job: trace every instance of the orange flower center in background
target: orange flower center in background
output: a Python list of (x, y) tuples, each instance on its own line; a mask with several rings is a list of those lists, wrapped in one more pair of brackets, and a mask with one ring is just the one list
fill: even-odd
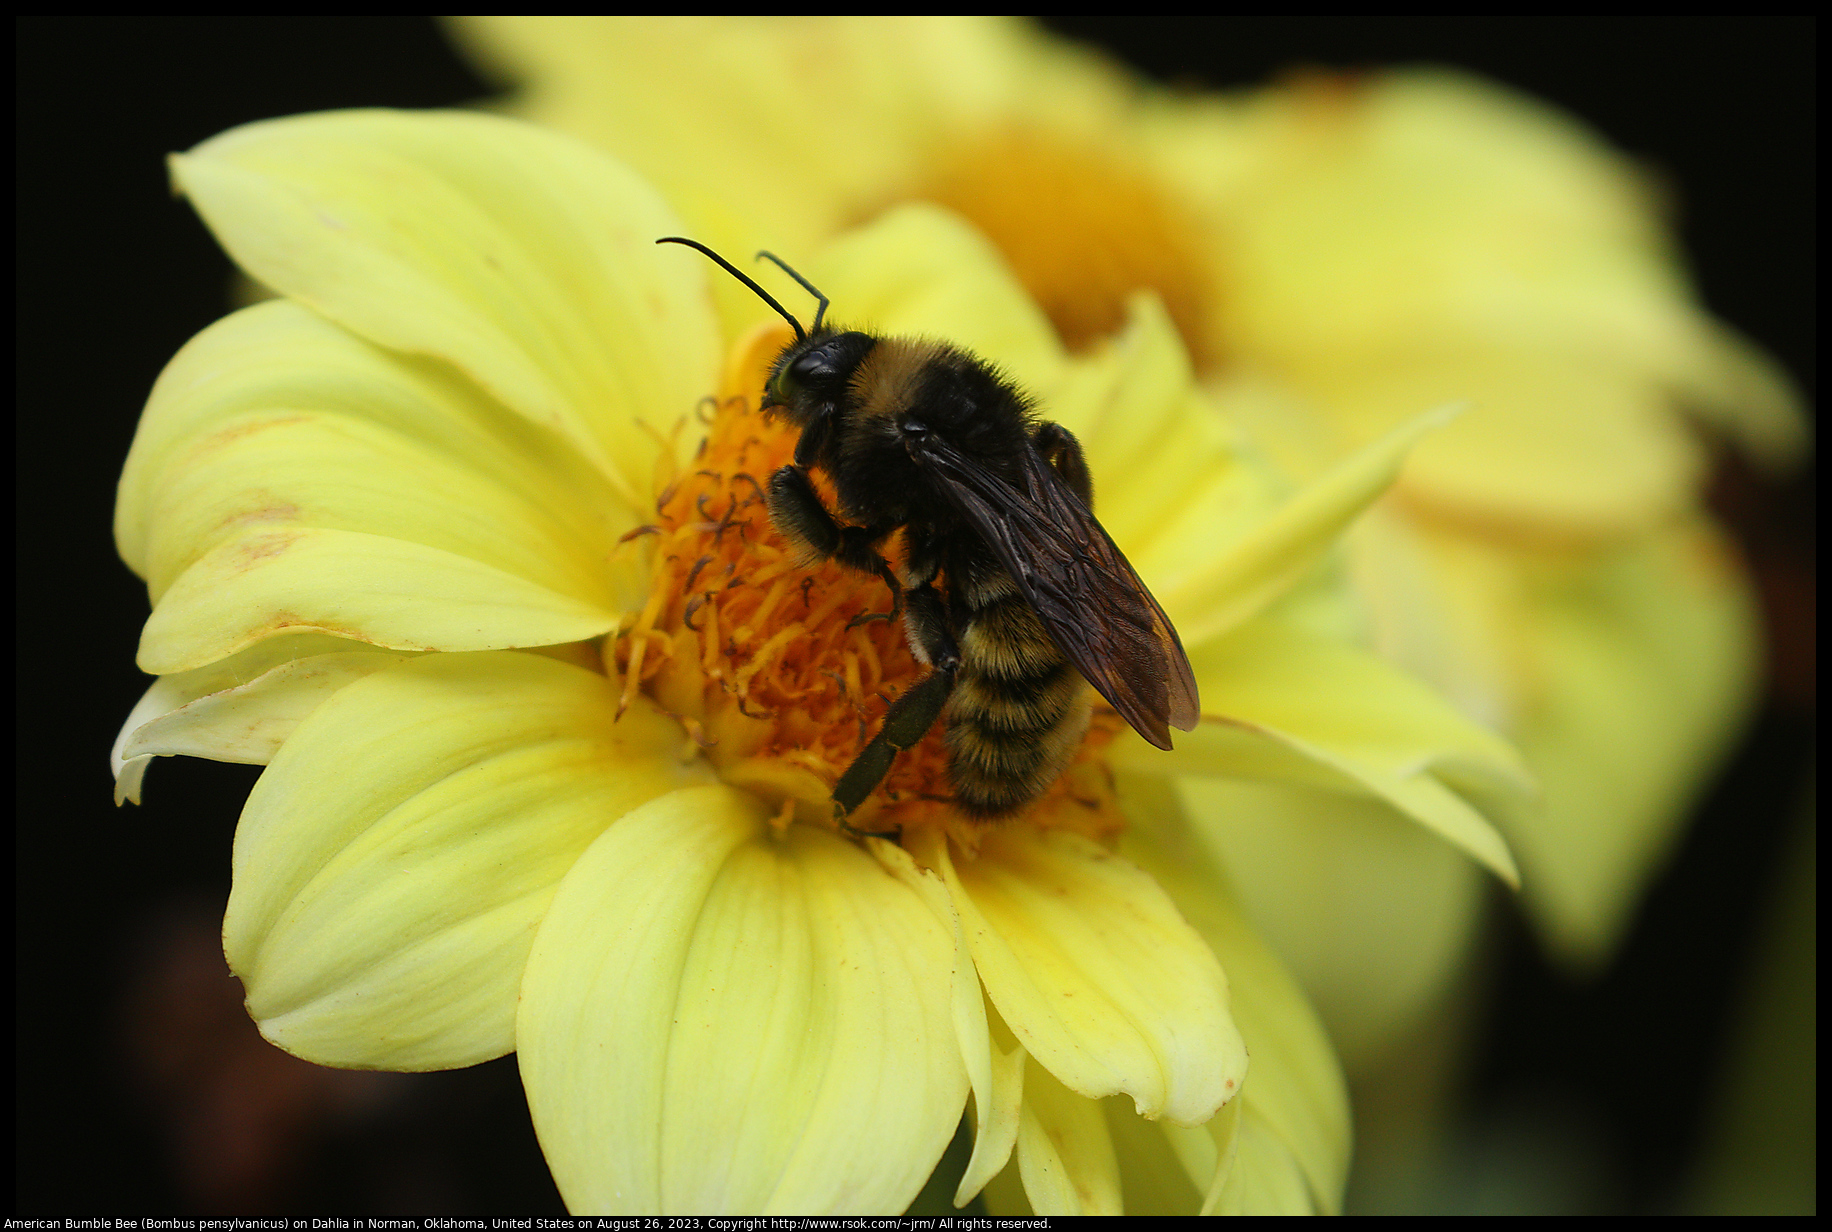
[(1199, 367), (1211, 360), (1203, 288), (1208, 284), (1202, 248), (1193, 227), (1160, 186), (1120, 156), (1088, 145), (1074, 145), (1031, 130), (1012, 130), (953, 150), (918, 195), (962, 213), (998, 247), (1032, 296), (1047, 314), (1067, 347), (1081, 351), (1119, 330), (1125, 324), (1127, 296), (1147, 288), (1159, 294)]
[[(626, 707), (638, 690), (679, 720), (724, 780), (754, 792), (777, 806), (779, 827), (794, 821), (838, 828), (831, 797), (834, 784), (878, 729), (891, 702), (928, 672), (909, 650), (901, 620), (890, 620), (892, 597), (884, 581), (826, 562), (807, 569), (770, 523), (765, 493), (771, 476), (792, 458), (796, 434), (755, 410), (768, 368), (788, 337), (775, 328), (741, 346), (720, 399), (703, 403), (697, 424), (707, 433), (695, 456), (658, 496), (656, 521), (632, 534), (654, 540), (654, 575), (648, 602), (633, 624), (618, 636), (608, 656), (622, 679)], [(880, 787), (846, 822), (857, 831), (889, 834), (920, 823), (946, 826), (972, 844), (974, 831), (952, 808), (940, 723), (921, 743), (899, 755)], [(1098, 707), (1076, 761), (1025, 815), (1037, 825), (1067, 825), (1097, 836), (1111, 833), (1120, 825), (1106, 768), (1096, 755), (1123, 723)], [(894, 568), (901, 566), (902, 543), (897, 536), (881, 547)], [(832, 492), (824, 476), (814, 472), (816, 490), (830, 503)]]

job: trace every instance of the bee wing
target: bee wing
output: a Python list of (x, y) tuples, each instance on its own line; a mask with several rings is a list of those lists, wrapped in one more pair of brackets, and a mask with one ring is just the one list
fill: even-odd
[(912, 456), (950, 503), (989, 545), (1070, 662), (1140, 734), (1162, 749), (1172, 748), (1168, 726), (1190, 731), (1200, 718), (1193, 672), (1173, 626), (1146, 586), (1088, 508), (1034, 447), (1023, 450), (1023, 490), (934, 436), (909, 448)]

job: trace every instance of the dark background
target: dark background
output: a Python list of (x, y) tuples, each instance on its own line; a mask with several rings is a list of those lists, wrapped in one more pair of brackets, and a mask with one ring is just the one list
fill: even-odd
[[(512, 1057), (471, 1071), (416, 1077), (335, 1073), (286, 1058), (254, 1036), (216, 947), (234, 823), (254, 769), (164, 758), (151, 772), (145, 807), (113, 809), (105, 754), (145, 681), (131, 665), (147, 598), (111, 548), (113, 487), (151, 381), (181, 343), (224, 312), (231, 267), (166, 181), (162, 157), (246, 120), (364, 104), (419, 108), (464, 103), (487, 93), (426, 19), (254, 19), (29, 19), (17, 24), (18, 692), (16, 990), (16, 1211), (26, 1214), (527, 1214), (560, 1209), (529, 1126)], [(1594, 1121), (1598, 1182), (1587, 1201), (1614, 1210), (1666, 1210), (1696, 1158), (1770, 889), (1791, 855), (1813, 737), (1812, 478), (1772, 486), (1727, 461), (1713, 492), (1757, 569), (1778, 651), (1768, 702), (1617, 960), (1597, 983), (1573, 984), (1544, 966), (1518, 924), (1505, 926), (1496, 1000), (1479, 1044), (1469, 1123), (1546, 1083), (1579, 1092)], [(1815, 23), (1806, 19), (1060, 20), (1053, 24), (1167, 79), (1221, 87), (1256, 84), (1295, 64), (1350, 67), (1437, 61), (1485, 73), (1568, 108), (1668, 176), (1682, 209), (1677, 224), (1707, 306), (1773, 352), (1813, 392)]]

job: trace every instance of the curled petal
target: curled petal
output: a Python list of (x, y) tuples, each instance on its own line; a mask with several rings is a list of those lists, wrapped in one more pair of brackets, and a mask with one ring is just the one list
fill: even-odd
[[(131, 757), (125, 755), (129, 743), (143, 727), (196, 701), (246, 685), (276, 667), (295, 659), (348, 651), (353, 647), (347, 640), (316, 634), (270, 637), (240, 653), (191, 671), (159, 677), (147, 690), (120, 729), (111, 752), (111, 766), (116, 779), (116, 804), (129, 800), (137, 804), (144, 770), (158, 751), (141, 750)], [(248, 759), (262, 765), (270, 759), (270, 755)], [(223, 760), (243, 760), (234, 756)]]
[[(125, 725), (114, 751), (118, 782), (117, 803), (124, 797), (138, 803), (139, 784), (145, 762), (154, 756), (190, 755), (221, 761), (266, 765), (303, 718), (344, 686), (405, 659), (404, 654), (364, 649), (334, 651), (288, 659), (242, 683), (228, 683), (187, 698), (187, 678), (213, 675), (221, 665), (161, 679), (150, 688)], [(250, 649), (257, 651), (277, 643), (295, 643), (306, 638), (275, 638)], [(125, 772), (129, 764), (141, 767), (130, 776)], [(313, 639), (348, 646), (336, 639)], [(247, 652), (231, 660), (254, 658)]]

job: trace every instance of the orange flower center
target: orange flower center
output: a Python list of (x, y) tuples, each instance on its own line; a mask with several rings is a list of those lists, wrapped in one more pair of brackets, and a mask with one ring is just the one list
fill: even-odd
[(1120, 155), (1087, 145), (1074, 145), (1031, 130), (1014, 130), (972, 143), (951, 153), (919, 195), (962, 213), (996, 244), (1070, 349), (1080, 350), (1117, 331), (1124, 324), (1126, 298), (1137, 289), (1157, 291), (1199, 366), (1212, 359), (1203, 290), (1206, 284), (1203, 251), (1192, 225), (1158, 184)]
[[(754, 409), (770, 363), (788, 338), (780, 328), (761, 333), (739, 348), (722, 397), (703, 402), (698, 421), (707, 434), (694, 458), (659, 495), (655, 522), (632, 535), (654, 538), (654, 576), (648, 604), (607, 655), (624, 682), (624, 705), (639, 691), (679, 719), (724, 779), (777, 804), (779, 827), (794, 821), (839, 828), (831, 798), (834, 784), (878, 729), (891, 702), (926, 673), (908, 648), (902, 623), (888, 618), (893, 599), (883, 581), (827, 562), (806, 569), (770, 522), (765, 494), (771, 475), (791, 460), (796, 435)], [(918, 824), (942, 825), (973, 844), (975, 830), (953, 809), (940, 723), (922, 742), (900, 754), (882, 783), (845, 823), (855, 831), (890, 834)], [(1096, 756), (1120, 726), (1117, 716), (1098, 709), (1076, 760), (1025, 816), (1036, 825), (1068, 825), (1095, 836), (1111, 834), (1120, 825), (1105, 764)], [(901, 564), (901, 545), (895, 537), (884, 546), (893, 568)], [(815, 471), (814, 483), (825, 501), (833, 495), (823, 475)]]

